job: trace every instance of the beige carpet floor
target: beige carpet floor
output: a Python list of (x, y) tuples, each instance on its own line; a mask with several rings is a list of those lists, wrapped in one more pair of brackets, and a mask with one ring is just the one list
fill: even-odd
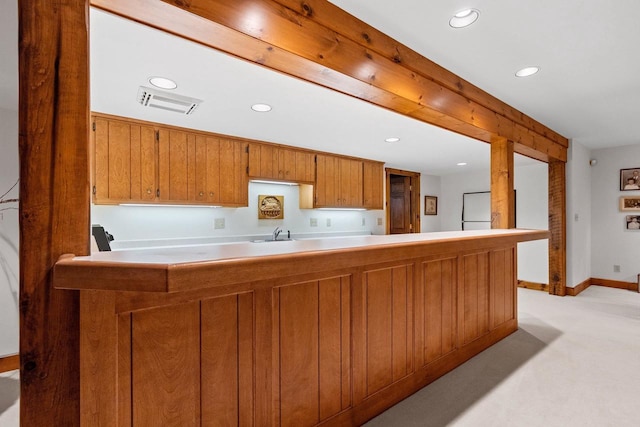
[[(640, 293), (592, 286), (576, 297), (553, 297), (538, 291), (519, 289), (519, 327), (518, 331), (369, 422), (366, 427), (458, 426), (481, 427), (526, 427), (530, 426), (559, 427), (613, 427), (640, 426)], [(0, 373), (0, 427), (15, 427), (19, 426), (19, 383), (18, 372)]]
[(640, 293), (593, 286), (576, 297), (553, 297), (538, 291), (519, 289), (519, 327), (518, 331), (367, 423), (366, 427), (456, 426), (485, 427), (518, 426), (572, 427), (640, 426)]

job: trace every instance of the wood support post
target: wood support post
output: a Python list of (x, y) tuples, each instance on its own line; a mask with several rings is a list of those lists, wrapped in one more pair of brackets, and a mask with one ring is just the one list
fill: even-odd
[(491, 144), (491, 228), (498, 229), (504, 229), (515, 228), (515, 206), (514, 183), (514, 146), (513, 142), (503, 138), (496, 138)]
[(88, 143), (89, 139), (88, 0), (20, 0), (18, 4), (19, 14), (19, 89), (20, 99), (19, 122), (20, 186), (20, 341), (21, 377), (20, 421), (23, 426), (60, 426), (73, 427), (79, 425), (79, 307), (77, 292), (56, 290), (52, 286), (52, 267), (61, 255), (68, 253), (84, 255), (89, 253), (89, 198)]
[(566, 212), (565, 205), (566, 195), (565, 172), (565, 163), (558, 160), (551, 160), (549, 163), (549, 169), (548, 182), (549, 188), (548, 193), (549, 227), (550, 232), (549, 245), (549, 293), (553, 295), (564, 296), (566, 293)]

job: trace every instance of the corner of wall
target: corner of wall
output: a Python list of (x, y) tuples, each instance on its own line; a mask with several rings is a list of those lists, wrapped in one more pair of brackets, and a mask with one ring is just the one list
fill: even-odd
[(573, 288), (591, 277), (591, 232), (592, 228), (591, 213), (591, 201), (592, 193), (591, 176), (592, 172), (590, 164), (591, 152), (588, 148), (571, 139), (569, 146), (566, 173), (567, 194), (566, 207), (567, 229), (567, 286)]

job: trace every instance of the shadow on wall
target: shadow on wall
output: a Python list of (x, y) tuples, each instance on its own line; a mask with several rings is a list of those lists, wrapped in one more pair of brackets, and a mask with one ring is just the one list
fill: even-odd
[(366, 427), (401, 425), (405, 427), (440, 427), (448, 425), (489, 392), (561, 335), (560, 331), (541, 322), (534, 325), (528, 325), (529, 332), (522, 328), (419, 391), (364, 425)]
[(4, 413), (7, 409), (14, 405), (19, 398), (20, 388), (20, 382), (18, 379), (9, 377), (0, 377), (0, 414)]
[(8, 287), (14, 303), (17, 308), (18, 304), (18, 289), (17, 285), (18, 281), (18, 273), (14, 268), (18, 262), (18, 247), (5, 235), (0, 232), (0, 284), (6, 284)]
[[(0, 229), (0, 284), (6, 281), (8, 287), (14, 301), (15, 307), (18, 307), (18, 274), (17, 270), (18, 262), (18, 249), (16, 244), (6, 235)], [(16, 206), (19, 200), (18, 198), (10, 198), (8, 194), (18, 187), (19, 179), (12, 186), (0, 196), (0, 215), (4, 215), (9, 212), (16, 212), (18, 208)]]

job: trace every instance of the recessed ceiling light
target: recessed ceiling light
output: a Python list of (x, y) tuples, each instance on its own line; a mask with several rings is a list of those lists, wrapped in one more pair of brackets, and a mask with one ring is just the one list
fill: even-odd
[(530, 66), (519, 70), (514, 74), (518, 77), (527, 77), (536, 74), (540, 69), (540, 67), (536, 66)]
[(156, 76), (154, 77), (150, 77), (148, 80), (150, 84), (156, 87), (163, 89), (171, 90), (177, 88), (177, 83), (174, 81), (170, 79), (163, 77)]
[(457, 166), (465, 166), (468, 164), (465, 162), (461, 162), (457, 163)]
[(396, 137), (389, 137), (391, 138), (386, 138), (385, 141), (389, 143), (397, 142), (400, 141), (400, 138)]
[(449, 21), (449, 25), (454, 28), (461, 28), (466, 27), (474, 23), (479, 17), (480, 12), (476, 9), (470, 9), (465, 9), (455, 14)]
[(257, 112), (268, 112), (272, 110), (272, 108), (270, 105), (261, 103), (259, 103), (251, 106), (251, 109)]

